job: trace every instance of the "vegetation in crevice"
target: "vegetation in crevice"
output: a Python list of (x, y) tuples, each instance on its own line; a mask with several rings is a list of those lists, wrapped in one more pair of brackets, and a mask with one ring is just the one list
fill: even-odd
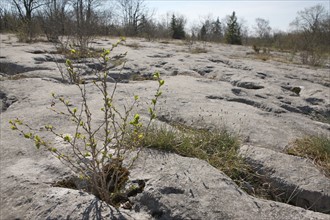
[(285, 150), (288, 154), (302, 157), (307, 158), (319, 167), (322, 172), (327, 176), (330, 177), (330, 138), (326, 136), (319, 135), (313, 136), (306, 136), (302, 138), (297, 139), (289, 145), (289, 147)]
[(178, 154), (182, 156), (196, 158), (204, 160), (214, 167), (222, 171), (234, 181), (238, 186), (249, 194), (258, 197), (271, 200), (283, 202), (287, 202), (282, 196), (283, 194), (280, 189), (276, 188), (269, 180), (266, 175), (257, 173), (245, 160), (239, 153), (240, 143), (238, 136), (225, 130), (214, 130), (198, 129), (175, 123), (171, 128), (167, 127), (152, 127), (151, 131), (143, 141), (143, 146), (154, 149)]

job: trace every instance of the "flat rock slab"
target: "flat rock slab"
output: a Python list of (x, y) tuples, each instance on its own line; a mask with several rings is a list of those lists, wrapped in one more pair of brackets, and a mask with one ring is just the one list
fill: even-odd
[(173, 154), (159, 152), (149, 150), (141, 153), (131, 173), (133, 179), (141, 178), (147, 180), (146, 186), (143, 192), (136, 197), (134, 201), (136, 210), (143, 210), (147, 212), (156, 219), (260, 219), (300, 219), (329, 219), (328, 215), (317, 213), (282, 203), (255, 198), (247, 194), (243, 191), (227, 176), (204, 161), (198, 159), (183, 157)]
[[(116, 210), (104, 204), (91, 195), (73, 190), (51, 187), (51, 183), (68, 174), (67, 168), (53, 158), (49, 158), (47, 152), (36, 150), (31, 142), (20, 137), (9, 129), (8, 120), (18, 117), (35, 128), (41, 128), (46, 124), (51, 124), (67, 134), (75, 130), (69, 120), (53, 113), (49, 109), (53, 105), (60, 110), (65, 110), (59, 103), (53, 103), (52, 92), (69, 99), (74, 106), (79, 106), (82, 101), (76, 86), (61, 83), (61, 77), (56, 64), (49, 59), (52, 55), (40, 53), (55, 50), (54, 45), (42, 42), (34, 44), (17, 44), (13, 38), (1, 42), (1, 55), (4, 56), (1, 77), (0, 99), (1, 119), (0, 190), (1, 196), (0, 219), (82, 219), (109, 218), (109, 214), (119, 219), (166, 219), (170, 218), (197, 219), (329, 219), (329, 216), (280, 203), (253, 198), (242, 191), (226, 176), (203, 161), (181, 157), (176, 155), (151, 152), (142, 152), (141, 158), (132, 172), (131, 179), (148, 179), (145, 191), (135, 199), (134, 211)], [(330, 104), (329, 87), (330, 78), (328, 69), (314, 69), (304, 66), (270, 61), (264, 62), (247, 58), (245, 54), (253, 49), (247, 47), (218, 44), (208, 45), (208, 53), (193, 54), (184, 46), (174, 41), (166, 45), (160, 42), (146, 42), (139, 39), (129, 39), (127, 43), (138, 42), (142, 46), (133, 51), (130, 47), (120, 46), (114, 53), (128, 52), (125, 72), (150, 76), (155, 70), (160, 71), (166, 82), (163, 88), (163, 94), (159, 103), (158, 119), (164, 122), (179, 122), (189, 126), (208, 128), (225, 128), (240, 133), (247, 143), (280, 151), (291, 141), (306, 134), (329, 134), (330, 124), (323, 120), (317, 120), (313, 114), (327, 118)], [(141, 118), (149, 116), (147, 104), (154, 96), (157, 85), (156, 81), (131, 81), (127, 84), (117, 84), (116, 100), (119, 108), (131, 101), (135, 95), (140, 95), (142, 104), (136, 109), (141, 114)], [(79, 64), (85, 72), (90, 109), (97, 124), (101, 119), (102, 96), (90, 81), (93, 76), (87, 71), (90, 67)], [(314, 180), (315, 176), (308, 176), (308, 182), (299, 182), (308, 190), (319, 192), (328, 181), (320, 182)], [(105, 41), (99, 40), (98, 46), (107, 48), (118, 39)], [(283, 168), (283, 172), (278, 172), (287, 182), (296, 175), (285, 173), (287, 168)], [(299, 178), (318, 171), (311, 169), (299, 174)], [(298, 163), (292, 161), (287, 164), (294, 173)], [(302, 88), (298, 95), (292, 91), (293, 87)], [(281, 161), (277, 154), (273, 154), (276, 158), (268, 158)], [(29, 53), (36, 48), (41, 51)]]
[(67, 171), (61, 163), (53, 158), (45, 158), (40, 160), (20, 159), (15, 163), (3, 170), (1, 178), (1, 196), (2, 194), (0, 219), (134, 219), (138, 220), (151, 219), (242, 219), (306, 220), (308, 219), (323, 220), (329, 219), (329, 216), (286, 204), (255, 198), (246, 194), (227, 176), (204, 161), (151, 150), (146, 150), (141, 152), (139, 157), (131, 171), (130, 180), (142, 179), (147, 181), (144, 191), (131, 199), (134, 204), (132, 210), (116, 209), (99, 200), (94, 196), (81, 191), (49, 186), (53, 180), (64, 175)]
[(325, 176), (309, 161), (303, 158), (285, 154), (268, 149), (256, 147), (249, 145), (245, 145), (240, 148), (240, 152), (254, 168), (259, 174), (263, 175), (270, 180), (271, 183), (277, 188), (284, 193), (283, 196), (285, 199), (289, 199), (296, 205), (305, 208), (321, 212), (330, 213), (330, 179)]
[[(206, 43), (205, 47), (208, 53), (194, 54), (183, 42), (170, 40), (165, 44), (157, 41), (149, 42), (142, 39), (132, 39), (128, 38), (126, 44), (120, 46), (113, 51), (113, 56), (127, 52), (127, 62), (121, 75), (116, 68), (112, 70), (109, 82), (116, 80), (128, 83), (126, 87), (121, 85), (117, 88), (128, 92), (123, 96), (116, 94), (122, 99), (126, 99), (128, 95), (132, 96), (149, 97), (156, 86), (149, 86), (150, 82), (143, 81), (137, 82), (131, 79), (149, 79), (154, 71), (159, 71), (166, 82), (163, 88), (163, 95), (158, 106), (160, 110), (158, 115), (168, 122), (180, 122), (189, 126), (218, 128), (225, 127), (239, 133), (251, 145), (265, 147), (280, 151), (291, 141), (307, 134), (329, 134), (330, 102), (329, 87), (330, 83), (329, 70), (322, 68), (315, 68), (283, 62), (268, 61), (264, 62), (247, 55), (253, 51), (251, 47)], [(52, 88), (53, 92), (58, 93), (62, 92), (70, 98), (72, 93), (64, 86), (59, 86), (62, 77), (58, 69), (58, 65), (65, 71), (65, 59), (59, 54), (53, 54), (56, 48), (50, 43), (40, 42), (32, 44), (18, 44), (15, 37), (1, 34), (1, 55), (6, 58), (0, 62), (2, 79), (6, 81), (0, 90), (8, 97), (14, 96), (21, 102), (18, 92), (23, 91), (27, 94), (34, 89), (38, 95), (45, 93), (45, 89)], [(93, 72), (101, 67), (93, 60), (89, 60), (90, 63), (76, 63), (81, 69), (81, 75), (89, 88), (95, 78)], [(95, 39), (95, 49), (108, 48), (118, 39), (104, 39)], [(32, 80), (24, 81), (24, 78), (40, 78), (44, 81), (52, 79), (53, 83), (41, 88), (36, 88), (37, 81)], [(11, 100), (1, 101), (1, 111), (11, 111), (14, 106)], [(100, 100), (97, 95), (97, 91), (93, 90), (89, 94)], [(294, 88), (300, 88), (299, 94), (293, 92)], [(197, 42), (193, 47), (204, 46)], [(136, 48), (128, 46), (135, 44), (140, 46)], [(21, 104), (18, 108), (25, 109)]]
[(131, 219), (150, 219), (150, 215), (142, 211), (138, 212), (127, 210), (121, 208), (117, 209), (101, 201), (93, 195), (87, 193), (82, 191), (51, 186), (52, 183), (64, 176), (72, 175), (70, 171), (61, 163), (56, 159), (51, 157), (49, 158), (40, 158), (40, 160), (35, 160), (26, 158), (22, 158), (8, 167), (1, 171), (1, 199), (0, 220), (23, 219), (68, 219), (72, 220), (79, 219), (116, 219), (120, 220)]

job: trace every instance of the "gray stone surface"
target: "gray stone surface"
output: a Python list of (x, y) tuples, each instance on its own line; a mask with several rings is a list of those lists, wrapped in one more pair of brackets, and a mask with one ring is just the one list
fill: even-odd
[[(217, 215), (224, 218), (243, 219), (292, 219), (329, 219), (329, 215), (320, 214), (283, 204), (256, 199), (244, 193), (226, 176), (201, 161), (170, 155), (158, 155), (156, 160), (147, 155), (133, 170), (132, 178), (138, 179), (149, 178), (145, 192), (136, 198), (136, 212), (122, 210), (116, 211), (112, 208), (96, 201), (94, 196), (71, 190), (51, 187), (51, 183), (71, 173), (65, 166), (42, 150), (36, 150), (33, 144), (10, 130), (8, 120), (18, 117), (33, 127), (40, 129), (42, 135), (46, 134), (42, 127), (46, 124), (51, 124), (63, 133), (72, 133), (74, 128), (71, 122), (48, 109), (54, 104), (59, 111), (66, 109), (51, 98), (52, 91), (69, 99), (73, 106), (80, 104), (81, 98), (76, 86), (61, 83), (61, 77), (55, 63), (50, 61), (48, 53), (56, 48), (51, 44), (41, 42), (33, 44), (16, 43), (15, 38), (1, 35), (1, 56), (6, 57), (0, 61), (20, 64), (19, 74), (3, 72), (0, 79), (1, 103), (0, 121), (1, 125), (0, 164), (0, 192), (1, 198), (0, 219), (46, 219), (59, 219), (70, 215), (70, 219), (79, 219), (86, 216), (98, 215), (97, 209), (102, 205), (104, 217), (110, 213), (129, 219), (137, 219), (162, 218), (178, 216), (192, 217), (196, 209), (196, 216), (207, 216), (218, 220)], [(328, 69), (313, 69), (306, 66), (269, 61), (261, 62), (246, 55), (252, 48), (219, 44), (207, 45), (208, 53), (192, 54), (186, 46), (175, 41), (165, 45), (159, 42), (149, 42), (139, 39), (128, 39), (128, 43), (138, 41), (141, 46), (133, 50), (129, 47), (121, 46), (114, 53), (128, 52), (125, 72), (148, 76), (156, 70), (160, 71), (166, 82), (159, 105), (159, 120), (165, 122), (179, 122), (197, 127), (210, 128), (226, 128), (239, 134), (245, 142), (255, 146), (280, 151), (291, 141), (306, 134), (322, 134), (329, 135), (330, 124), (315, 119), (329, 115), (330, 102)], [(142, 118), (146, 118), (148, 114), (148, 106), (157, 86), (157, 81), (145, 80), (118, 84), (116, 98), (119, 108), (134, 101), (134, 95), (141, 96), (141, 103), (138, 108)], [(99, 92), (91, 83), (87, 82), (86, 89), (95, 125), (102, 120), (101, 110), (102, 102)], [(108, 47), (118, 39), (104, 40), (98, 39), (98, 47)], [(293, 87), (302, 88), (298, 96), (289, 89)], [(317, 183), (310, 182), (308, 189), (318, 190)], [(87, 67), (84, 77), (93, 80)], [(297, 163), (292, 165), (292, 172), (300, 169)], [(164, 215), (161, 210), (172, 210)], [(286, 174), (289, 181), (292, 174)], [(29, 53), (37, 49), (38, 53)], [(48, 137), (52, 142), (57, 141)]]
[(248, 195), (243, 191), (229, 178), (221, 172), (211, 166), (204, 161), (180, 156), (173, 154), (161, 153), (153, 151), (145, 151), (141, 153), (136, 165), (132, 170), (131, 175), (133, 179), (138, 178), (147, 179), (146, 187), (142, 193), (137, 196), (134, 200), (136, 204), (134, 208), (137, 210), (142, 210), (147, 212), (158, 219), (261, 219), (279, 219), (283, 220), (288, 219), (329, 219), (328, 215), (317, 213), (300, 208), (277, 202), (258, 199)]
[[(159, 42), (148, 42), (141, 39), (128, 39), (126, 44), (138, 43), (140, 47), (133, 49), (127, 45), (116, 48), (114, 55), (121, 53), (128, 52), (123, 76), (125, 83), (128, 75), (145, 77), (158, 70), (165, 77), (166, 83), (164, 94), (167, 103), (159, 103), (162, 110), (159, 115), (166, 117), (170, 121), (179, 120), (189, 125), (216, 127), (225, 126), (234, 131), (240, 131), (241, 136), (255, 146), (265, 147), (277, 150), (281, 150), (291, 141), (306, 134), (329, 134), (330, 125), (324, 122), (330, 118), (330, 77), (328, 69), (317, 68), (269, 60), (265, 62), (256, 59), (247, 54), (253, 50), (249, 47), (218, 44), (206, 44), (207, 53), (193, 54), (186, 45), (173, 41), (166, 45)], [(21, 44), (16, 43), (14, 36), (10, 39), (4, 34), (1, 42), (2, 55), (7, 58), (1, 62), (13, 63), (24, 68), (27, 72), (22, 73), (25, 77), (44, 78), (53, 78), (57, 80), (61, 78), (55, 63), (45, 58), (54, 56), (60, 59), (59, 55), (48, 54), (56, 49), (51, 43)], [(134, 82), (123, 88), (129, 94), (139, 93), (140, 97), (147, 96), (151, 91), (148, 83)], [(95, 64), (95, 60), (91, 60), (82, 76), (88, 82), (94, 79), (92, 74)], [(111, 42), (115, 42), (117, 39), (104, 40), (98, 38), (96, 47), (109, 47)], [(285, 61), (285, 55), (275, 51), (274, 55)], [(299, 95), (291, 90), (295, 87), (301, 88)], [(26, 51), (35, 51), (37, 47), (38, 53), (30, 53)], [(35, 59), (41, 60), (40, 64), (35, 64)], [(208, 97), (218, 97), (221, 99), (212, 99)], [(8, 95), (15, 91), (7, 91)], [(119, 71), (115, 67), (112, 71)], [(197, 42), (195, 47), (199, 46)]]
[(134, 219), (139, 220), (148, 219), (261, 219), (303, 220), (311, 219), (329, 219), (328, 215), (318, 213), (281, 203), (254, 198), (244, 192), (228, 177), (205, 162), (197, 159), (183, 157), (176, 155), (147, 150), (142, 152), (131, 171), (130, 180), (142, 179), (146, 181), (146, 186), (143, 192), (132, 199), (134, 205), (132, 210), (116, 209), (100, 201), (93, 196), (81, 191), (49, 186), (58, 177), (70, 174), (61, 163), (53, 158), (46, 158), (37, 160), (21, 158), (10, 166), (2, 170), (1, 183), (1, 219)]
[(256, 172), (266, 177), (272, 184), (276, 188), (282, 193), (282, 197), (294, 204), (301, 207), (322, 212), (330, 213), (330, 180), (320, 172), (311, 162), (306, 159), (281, 153), (268, 149), (255, 147), (250, 145), (241, 146), (240, 152), (254, 168)]

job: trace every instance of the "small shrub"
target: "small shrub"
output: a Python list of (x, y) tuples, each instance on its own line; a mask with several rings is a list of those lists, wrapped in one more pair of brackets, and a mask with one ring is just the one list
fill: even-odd
[(292, 50), (288, 53), (290, 54), (287, 59), (288, 59), (289, 62), (293, 62), (296, 56), (297, 51), (296, 50)]
[(263, 54), (270, 54), (270, 49), (265, 47), (262, 48)]
[[(123, 162), (128, 152), (137, 150), (141, 145), (143, 138), (147, 137), (152, 120), (156, 118), (156, 105), (162, 93), (160, 89), (164, 84), (164, 80), (161, 79), (159, 73), (155, 73), (154, 77), (158, 82), (158, 87), (149, 107), (149, 121), (147, 125), (143, 127), (139, 114), (132, 115), (132, 112), (138, 103), (139, 97), (135, 95), (133, 103), (128, 106), (124, 106), (124, 112), (120, 111), (114, 102), (117, 85), (115, 82), (111, 91), (107, 82), (108, 74), (107, 69), (107, 65), (111, 60), (110, 54), (114, 48), (118, 46), (121, 41), (118, 41), (111, 49), (105, 50), (100, 54), (100, 59), (103, 66), (102, 71), (96, 73), (99, 80), (92, 82), (102, 95), (103, 105), (100, 110), (103, 115), (103, 121), (95, 125), (90, 108), (85, 84), (80, 84), (79, 77), (75, 68), (70, 60), (66, 62), (68, 74), (72, 83), (76, 85), (80, 92), (81, 98), (81, 104), (77, 107), (72, 106), (69, 100), (64, 99), (61, 95), (52, 94), (54, 100), (58, 101), (66, 108), (66, 112), (59, 111), (54, 108), (51, 108), (55, 113), (67, 118), (75, 125), (74, 133), (59, 133), (60, 129), (50, 125), (43, 126), (47, 132), (60, 139), (66, 144), (65, 150), (57, 148), (39, 134), (39, 129), (35, 129), (18, 118), (10, 121), (11, 128), (19, 132), (23, 137), (33, 140), (37, 148), (44, 148), (66, 165), (78, 176), (87, 183), (85, 190), (95, 195), (105, 202), (116, 206), (124, 200), (120, 199), (127, 193), (124, 188), (129, 174), (127, 167), (124, 167)], [(72, 183), (64, 182), (60, 183), (72, 187)], [(127, 162), (133, 163), (135, 159)], [(77, 53), (73, 49), (71, 53)]]
[[(61, 46), (57, 48), (57, 53), (63, 55), (66, 60), (65, 62), (65, 66), (61, 65), (60, 62), (55, 62), (60, 72), (62, 78), (62, 82), (65, 82), (70, 84), (85, 83), (80, 79), (81, 73), (81, 68), (75, 68), (75, 63), (82, 63), (89, 59), (98, 58), (100, 54), (101, 54), (105, 51), (91, 48), (84, 49), (83, 51), (79, 50), (80, 47), (76, 48), (68, 44), (68, 48), (63, 47), (63, 44), (60, 44)], [(109, 63), (113, 66), (112, 68), (119, 66), (125, 63), (126, 61), (125, 57), (127, 53), (123, 53), (112, 57), (107, 57), (110, 59), (106, 61), (102, 61), (102, 65), (104, 66), (104, 70), (109, 69)], [(115, 44), (113, 44), (111, 49), (109, 49), (109, 53), (113, 51), (113, 49), (127, 39), (123, 38)], [(54, 54), (54, 60), (61, 60), (56, 58)]]
[(318, 50), (310, 50), (308, 51), (304, 51), (300, 52), (301, 63), (304, 64), (314, 66), (322, 66), (324, 62), (323, 61), (322, 53), (317, 51)]
[(195, 45), (196, 40), (192, 37), (187, 37), (185, 40), (185, 44), (187, 45), (189, 50), (192, 50), (194, 43)]
[(329, 137), (323, 136), (307, 136), (300, 139), (295, 140), (290, 146), (287, 150), (287, 153), (293, 155), (299, 156), (310, 159), (315, 164), (319, 166), (326, 176), (330, 177), (330, 141)]
[(259, 54), (260, 50), (260, 48), (255, 45), (253, 45), (252, 48), (253, 49), (255, 53)]
[(256, 53), (255, 58), (260, 60), (265, 61), (269, 60), (271, 57), (271, 55), (267, 54), (257, 54)]
[(193, 54), (206, 53), (208, 52), (206, 48), (204, 47), (196, 47), (194, 48), (193, 48), (189, 51)]

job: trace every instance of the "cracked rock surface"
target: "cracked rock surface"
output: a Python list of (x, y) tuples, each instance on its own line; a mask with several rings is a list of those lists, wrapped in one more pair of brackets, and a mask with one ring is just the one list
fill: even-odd
[[(74, 132), (74, 126), (67, 120), (49, 110), (53, 104), (61, 110), (61, 105), (52, 101), (51, 93), (54, 92), (71, 100), (72, 105), (78, 105), (81, 101), (78, 89), (73, 85), (63, 84), (55, 60), (61, 65), (64, 60), (58, 55), (54, 58), (54, 46), (49, 43), (24, 44), (16, 42), (15, 38), (1, 35), (0, 82), (0, 116), (1, 120), (0, 189), (1, 196), (0, 219), (96, 219), (113, 217), (119, 219), (197, 219), (237, 219), (329, 219), (329, 215), (319, 213), (286, 204), (254, 198), (243, 192), (226, 175), (200, 160), (181, 157), (176, 155), (151, 152), (144, 152), (131, 173), (131, 179), (147, 179), (145, 190), (134, 199), (134, 205), (132, 210), (115, 209), (99, 201), (92, 195), (75, 190), (51, 187), (51, 183), (71, 173), (66, 167), (43, 150), (36, 150), (32, 143), (11, 131), (7, 121), (19, 117), (33, 127), (40, 128), (49, 123), (67, 133)], [(128, 39), (126, 44), (138, 42), (139, 47), (135, 49), (124, 45), (119, 47), (115, 53), (128, 52), (124, 74), (118, 74), (118, 68), (111, 69), (112, 76), (109, 80), (109, 86), (115, 80), (120, 81), (117, 90), (116, 102), (121, 106), (134, 100), (134, 95), (140, 95), (142, 104), (148, 102), (153, 96), (157, 83), (148, 79), (154, 71), (160, 71), (165, 81), (162, 98), (159, 103), (158, 119), (164, 123), (179, 122), (189, 126), (205, 128), (226, 128), (239, 134), (246, 145), (250, 146), (249, 157), (254, 164), (266, 170), (272, 169), (270, 178), (274, 179), (278, 177), (292, 187), (296, 186), (309, 192), (323, 192), (322, 204), (330, 204), (328, 183), (329, 179), (317, 171), (309, 161), (290, 156), (295, 159), (282, 162), (287, 156), (281, 156), (284, 148), (295, 139), (306, 135), (321, 134), (330, 136), (330, 80), (329, 69), (315, 68), (271, 60), (265, 61), (257, 60), (248, 54), (252, 52), (252, 48), (219, 44), (206, 44), (206, 53), (195, 54), (190, 52), (188, 46), (176, 41), (166, 44), (159, 42), (148, 42), (142, 39)], [(93, 73), (98, 67), (94, 59), (86, 64), (81, 63), (91, 110), (96, 123), (103, 119), (100, 110), (102, 103), (99, 91), (90, 83), (95, 79)], [(97, 39), (97, 47), (109, 47), (118, 39)], [(143, 119), (148, 116), (147, 105), (141, 104), (138, 109)], [(309, 182), (299, 182), (310, 174)], [(140, 80), (130, 80), (135, 77)]]
[(301, 207), (326, 213), (329, 213), (330, 207), (330, 180), (319, 171), (311, 162), (306, 159), (289, 155), (271, 150), (270, 149), (260, 148), (248, 145), (243, 145), (240, 150), (241, 154), (246, 158), (248, 163), (251, 164), (255, 171), (260, 174), (265, 176), (273, 185), (275, 187), (282, 193), (284, 198), (294, 204)]

